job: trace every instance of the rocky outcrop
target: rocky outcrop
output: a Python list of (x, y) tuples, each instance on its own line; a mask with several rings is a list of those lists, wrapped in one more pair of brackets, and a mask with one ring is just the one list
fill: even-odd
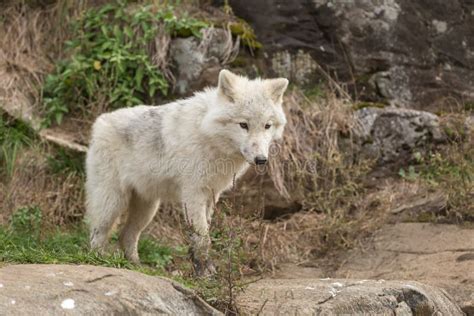
[(319, 65), (325, 70), (337, 75), (337, 79), (348, 84), (354, 96), (367, 100), (385, 100), (397, 106), (432, 110), (457, 104), (472, 104), (474, 96), (474, 3), (467, 1), (418, 1), (402, 0), (372, 1), (350, 0), (344, 1), (322, 0), (309, 1), (303, 0), (288, 1), (270, 0), (229, 0), (235, 13), (250, 22), (269, 55), (268, 67), (278, 74), (301, 83), (314, 82)]
[(355, 249), (350, 251), (345, 258), (339, 259), (344, 263), (333, 276), (365, 279), (376, 278), (383, 278), (387, 280), (400, 279), (409, 279), (444, 288), (457, 302), (462, 309), (469, 315), (474, 315), (474, 230), (453, 225), (438, 225), (426, 223), (400, 223), (393, 225), (387, 225), (379, 230), (372, 239), (365, 243), (363, 249)]
[(444, 139), (440, 126), (438, 117), (432, 113), (407, 109), (391, 108), (380, 109), (378, 108), (365, 108), (354, 112), (359, 123), (354, 132), (357, 140), (361, 148), (362, 155), (371, 158), (379, 159), (380, 163), (393, 162), (402, 159), (412, 159), (411, 154), (416, 151), (423, 152), (432, 145)]
[(218, 28), (209, 28), (202, 30), (202, 38), (193, 37), (172, 39), (170, 46), (170, 55), (175, 68), (174, 71), (176, 79), (175, 90), (179, 95), (188, 95), (207, 86), (216, 85), (218, 73), (224, 65), (233, 59), (238, 52), (239, 48), (238, 42), (233, 42), (231, 32)]
[[(385, 225), (369, 239), (365, 240), (361, 246), (341, 254), (329, 266), (326, 259), (319, 259), (305, 264), (305, 266), (286, 265), (276, 272), (275, 278), (282, 279), (311, 279), (331, 277), (335, 279), (364, 280), (372, 280), (383, 279), (387, 281), (369, 281), (375, 284), (384, 284), (389, 287), (393, 280), (415, 280), (427, 285), (445, 290), (466, 315), (474, 315), (474, 229), (455, 225), (422, 223), (398, 223)], [(424, 212), (437, 212), (439, 204), (424, 205), (423, 209), (413, 209), (413, 204), (407, 201), (420, 198), (413, 186), (409, 186), (402, 192), (394, 195), (394, 199), (398, 200), (397, 207), (393, 211), (399, 220), (403, 212), (414, 212), (409, 214), (410, 218)], [(339, 281), (345, 285), (354, 281)], [(338, 282), (328, 280), (327, 282)]]
[(444, 290), (410, 281), (359, 280), (317, 279), (265, 279), (250, 285), (237, 299), (237, 304), (241, 313), (251, 315), (352, 315), (356, 314), (362, 315), (463, 315), (463, 313), (453, 300)]
[(61, 315), (65, 314), (76, 315), (156, 315), (160, 314), (173, 315), (220, 315), (222, 314), (208, 305), (191, 291), (168, 279), (149, 276), (123, 269), (119, 269), (81, 265), (77, 266), (69, 265), (15, 265), (0, 268), (0, 310), (7, 315)]

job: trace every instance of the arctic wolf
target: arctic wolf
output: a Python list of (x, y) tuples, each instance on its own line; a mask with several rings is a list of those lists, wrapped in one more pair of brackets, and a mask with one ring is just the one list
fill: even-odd
[(139, 106), (117, 110), (100, 116), (93, 125), (91, 144), (87, 154), (86, 168), (87, 220), (90, 230), (91, 248), (101, 251), (106, 247), (111, 229), (118, 217), (124, 212), (129, 213), (119, 237), (120, 246), (129, 260), (138, 262), (137, 244), (141, 233), (150, 222), (157, 211), (160, 202), (179, 203), (192, 230), (191, 236), (193, 259), (198, 274), (213, 273), (213, 266), (207, 259), (210, 242), (208, 232), (214, 205), (223, 191), (231, 187), (235, 179), (242, 175), (251, 164), (266, 164), (271, 142), (282, 137), (286, 120), (282, 107), (282, 98), (289, 81), (283, 78), (250, 80), (234, 74), (227, 70), (222, 70), (219, 75), (217, 88), (209, 88), (189, 98), (160, 106)]

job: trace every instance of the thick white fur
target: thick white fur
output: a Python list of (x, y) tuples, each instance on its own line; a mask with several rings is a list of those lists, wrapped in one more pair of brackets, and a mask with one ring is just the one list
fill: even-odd
[[(223, 69), (219, 76), (219, 86), (197, 93), (193, 97), (160, 106), (140, 106), (118, 110), (99, 116), (93, 127), (91, 144), (88, 151), (86, 165), (87, 221), (90, 227), (92, 247), (101, 250), (106, 246), (111, 228), (118, 217), (128, 210), (128, 219), (120, 235), (120, 244), (129, 260), (138, 261), (137, 244), (141, 233), (152, 219), (161, 201), (181, 204), (196, 236), (194, 247), (206, 257), (209, 244), (208, 231), (214, 205), (223, 191), (231, 187), (234, 179), (242, 175), (257, 155), (267, 157), (270, 144), (274, 139), (281, 138), (286, 121), (282, 106), (282, 96), (288, 84), (287, 79), (251, 80), (235, 75)], [(241, 127), (242, 122), (248, 123), (248, 130)], [(266, 130), (265, 125), (272, 125)]]

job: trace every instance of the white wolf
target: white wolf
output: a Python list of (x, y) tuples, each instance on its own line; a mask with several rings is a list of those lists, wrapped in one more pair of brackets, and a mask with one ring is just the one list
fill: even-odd
[(141, 233), (152, 219), (161, 201), (181, 204), (192, 230), (191, 237), (194, 263), (198, 274), (212, 273), (213, 268), (207, 257), (210, 240), (208, 234), (213, 208), (221, 193), (232, 186), (234, 180), (244, 173), (250, 164), (266, 164), (271, 142), (282, 137), (286, 120), (282, 107), (282, 98), (289, 81), (283, 78), (250, 80), (234, 74), (227, 70), (222, 70), (219, 75), (217, 88), (209, 88), (189, 98), (160, 106), (140, 106), (118, 110), (100, 116), (93, 125), (92, 137), (86, 160), (87, 178), (86, 184), (87, 208), (86, 218), (90, 228), (91, 248), (103, 251), (107, 244), (110, 231), (114, 223), (122, 213), (128, 211), (128, 218), (120, 234), (119, 243), (128, 259), (138, 263), (137, 244)]

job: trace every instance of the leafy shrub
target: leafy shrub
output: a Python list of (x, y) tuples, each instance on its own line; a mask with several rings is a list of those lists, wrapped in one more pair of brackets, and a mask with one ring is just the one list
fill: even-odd
[(152, 5), (135, 7), (129, 6), (126, 1), (119, 1), (99, 7), (90, 9), (74, 23), (72, 40), (66, 43), (70, 58), (59, 63), (55, 73), (47, 76), (44, 87), (45, 118), (44, 125), (49, 126), (55, 123), (60, 124), (65, 114), (74, 110), (89, 110), (95, 106), (102, 110), (142, 104), (152, 101), (158, 92), (166, 96), (169, 84), (159, 66), (153, 61), (151, 47), (154, 40), (160, 32), (165, 32), (171, 36), (199, 36), (201, 28), (208, 26), (204, 22), (184, 16), (178, 18), (171, 7), (157, 9)]

